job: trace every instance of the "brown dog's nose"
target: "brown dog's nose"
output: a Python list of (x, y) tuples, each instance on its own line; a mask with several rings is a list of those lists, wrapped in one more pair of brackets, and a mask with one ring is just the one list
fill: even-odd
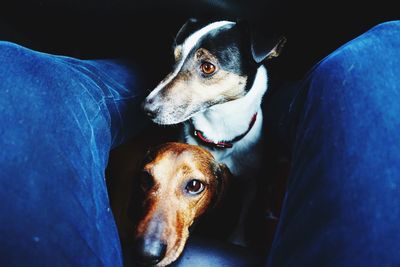
[(134, 256), (136, 260), (137, 261), (146, 265), (154, 265), (161, 261), (164, 258), (166, 251), (167, 246), (159, 240), (154, 238), (141, 238), (137, 240), (136, 239), (134, 250)]

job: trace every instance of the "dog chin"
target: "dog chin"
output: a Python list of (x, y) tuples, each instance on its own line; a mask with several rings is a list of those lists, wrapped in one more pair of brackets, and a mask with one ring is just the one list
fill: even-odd
[(181, 255), (186, 245), (188, 237), (189, 237), (189, 232), (190, 231), (186, 230), (182, 237), (179, 240), (174, 249), (170, 254), (165, 256), (163, 260), (161, 260), (157, 265), (156, 263), (155, 267), (163, 267), (168, 266), (173, 263), (177, 261)]
[(183, 112), (183, 116), (179, 111), (179, 115), (172, 113), (163, 112), (162, 114), (166, 114), (167, 115), (162, 115), (160, 114), (151, 120), (155, 123), (159, 125), (176, 125), (184, 122), (197, 115), (198, 114), (203, 112), (209, 108), (207, 105), (207, 107), (197, 108), (199, 109), (194, 109), (190, 111)]
[(176, 125), (186, 121), (192, 117), (193, 115), (194, 114), (180, 118), (169, 116), (158, 116), (152, 119), (153, 122), (159, 125)]

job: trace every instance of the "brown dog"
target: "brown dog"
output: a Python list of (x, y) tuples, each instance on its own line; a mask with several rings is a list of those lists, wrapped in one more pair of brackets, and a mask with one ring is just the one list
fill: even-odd
[(187, 144), (170, 142), (161, 145), (148, 153), (142, 167), (139, 182), (142, 195), (141, 208), (142, 213), (138, 220), (135, 231), (135, 258), (147, 265), (164, 266), (169, 264), (177, 259), (183, 250), (189, 234), (189, 227), (203, 214), (220, 200), (231, 174), (227, 167), (223, 164), (216, 162), (211, 153), (201, 147)]

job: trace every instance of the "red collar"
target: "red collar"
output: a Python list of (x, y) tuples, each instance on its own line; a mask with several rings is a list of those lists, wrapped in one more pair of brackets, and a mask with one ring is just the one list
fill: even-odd
[(193, 135), (202, 142), (207, 145), (213, 147), (222, 149), (223, 148), (231, 148), (233, 147), (233, 143), (238, 141), (244, 137), (251, 129), (254, 125), (256, 121), (257, 117), (257, 113), (255, 113), (252, 117), (251, 121), (250, 121), (248, 129), (242, 134), (229, 141), (225, 141), (215, 142), (207, 138), (202, 131), (195, 129), (194, 130)]

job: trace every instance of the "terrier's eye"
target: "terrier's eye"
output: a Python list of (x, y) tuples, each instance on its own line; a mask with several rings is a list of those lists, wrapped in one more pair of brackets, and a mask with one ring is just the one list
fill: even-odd
[(196, 195), (201, 193), (204, 189), (205, 188), (204, 184), (201, 181), (194, 179), (192, 180), (191, 180), (187, 183), (185, 188), (188, 193), (192, 195)]
[(203, 62), (205, 63), (202, 63), (200, 67), (202, 72), (203, 73), (207, 75), (213, 74), (214, 73), (216, 69), (215, 65), (211, 64), (213, 63), (207, 62)]

